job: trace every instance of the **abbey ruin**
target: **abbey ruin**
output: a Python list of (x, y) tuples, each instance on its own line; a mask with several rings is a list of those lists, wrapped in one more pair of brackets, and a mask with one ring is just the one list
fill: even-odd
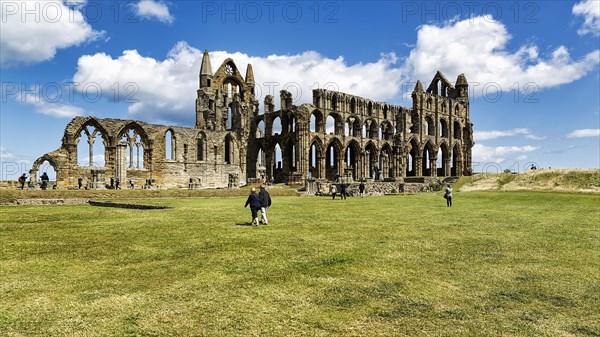
[[(401, 181), (407, 177), (442, 177), (470, 175), (472, 167), (473, 127), (469, 117), (468, 82), (461, 73), (453, 86), (438, 70), (427, 89), (418, 81), (412, 93), (412, 109), (321, 88), (312, 91), (312, 104), (293, 105), (293, 96), (287, 91), (280, 91), (280, 109), (275, 111), (274, 96), (265, 96), (262, 112), (255, 97), (255, 82), (252, 66), (248, 65), (244, 78), (232, 59), (226, 59), (214, 73), (206, 50), (201, 63), (196, 102), (196, 122), (194, 128), (151, 124), (140, 121), (76, 116), (66, 127), (60, 148), (37, 159), (30, 172), (31, 180), (35, 181), (41, 164), (46, 161), (55, 169), (58, 188), (76, 187), (80, 178), (89, 182), (91, 188), (105, 188), (111, 179), (119, 179), (122, 183), (133, 179), (138, 182), (150, 181), (163, 188), (210, 188), (237, 187), (267, 179), (277, 183), (302, 184), (307, 177), (316, 180), (333, 180), (340, 176), (348, 180)], [(78, 151), (86, 144), (90, 162), (78, 163)], [(97, 154), (94, 150), (100, 141), (103, 146), (103, 161), (100, 165), (92, 160)]]

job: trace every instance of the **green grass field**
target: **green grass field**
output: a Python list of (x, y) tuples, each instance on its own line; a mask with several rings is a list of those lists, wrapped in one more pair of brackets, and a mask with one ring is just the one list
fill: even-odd
[(185, 336), (192, 335), (215, 336), (600, 336), (600, 195), (535, 192), (494, 192), (455, 192), (454, 208), (447, 208), (440, 193), (403, 196), (356, 198), (340, 201), (327, 198), (282, 196), (273, 198), (269, 226), (249, 227), (250, 211), (243, 208), (245, 197), (148, 199), (143, 203), (175, 206), (168, 210), (131, 210), (87, 206), (0, 206), (0, 336)]

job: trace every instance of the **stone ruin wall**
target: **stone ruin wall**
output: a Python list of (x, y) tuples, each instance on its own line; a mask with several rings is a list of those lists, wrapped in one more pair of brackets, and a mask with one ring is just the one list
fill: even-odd
[[(206, 50), (200, 72), (196, 103), (196, 124), (194, 128), (151, 124), (140, 121), (76, 116), (66, 127), (60, 148), (39, 158), (32, 167), (30, 178), (35, 181), (40, 163), (47, 161), (56, 169), (58, 187), (75, 187), (80, 177), (93, 188), (104, 188), (112, 178), (121, 177), (121, 187), (125, 189), (131, 177), (139, 188), (149, 178), (155, 187), (202, 188), (238, 187), (270, 177), (276, 182), (303, 184), (308, 176), (326, 183), (340, 177), (347, 182), (363, 180), (402, 183), (406, 176), (444, 177), (471, 174), (471, 150), (474, 143), (469, 109), (468, 84), (464, 75), (460, 75), (453, 86), (439, 71), (425, 90), (419, 80), (412, 93), (413, 107), (408, 108), (344, 93), (322, 89), (313, 90), (313, 104), (294, 105), (292, 95), (286, 91), (280, 91), (280, 110), (274, 111), (274, 98), (266, 95), (262, 113), (254, 96), (254, 75), (249, 65), (244, 79), (232, 59), (225, 60), (213, 75)], [(103, 168), (76, 162), (78, 143), (84, 141), (90, 129), (100, 133), (105, 147)], [(123, 159), (135, 145), (143, 149), (143, 167), (128, 167)], [(328, 116), (334, 120), (333, 130), (327, 130)], [(275, 132), (274, 123), (278, 119), (282, 129)], [(167, 145), (167, 133), (173, 137), (171, 143)], [(172, 156), (167, 158), (167, 147), (171, 147)]]

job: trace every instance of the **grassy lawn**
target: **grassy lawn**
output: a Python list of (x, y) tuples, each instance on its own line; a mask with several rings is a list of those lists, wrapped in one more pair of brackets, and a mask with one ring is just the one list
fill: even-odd
[(600, 336), (600, 195), (533, 192), (455, 192), (454, 208), (447, 208), (440, 193), (390, 197), (352, 198), (342, 201), (316, 197), (275, 196), (269, 213), (270, 225), (257, 228), (249, 227), (250, 211), (243, 208), (244, 197), (147, 199), (143, 203), (176, 206), (167, 210), (132, 210), (84, 206), (0, 206), (0, 336), (48, 336), (52, 335), (111, 336), (201, 335), (210, 336), (475, 336)]

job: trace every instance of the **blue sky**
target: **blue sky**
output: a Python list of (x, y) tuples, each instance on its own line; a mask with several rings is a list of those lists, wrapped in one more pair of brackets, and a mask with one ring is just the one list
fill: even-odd
[(1, 1), (0, 57), (2, 92), (0, 119), (1, 179), (16, 179), (20, 171), (25, 173), (36, 158), (59, 147), (65, 126), (74, 115), (92, 115), (105, 118), (132, 118), (149, 122), (193, 126), (194, 103), (201, 52), (208, 48), (214, 70), (227, 57), (232, 57), (241, 70), (252, 62), (261, 97), (285, 88), (294, 94), (296, 104), (311, 102), (311, 89), (326, 87), (373, 99), (411, 107), (409, 94), (417, 79), (427, 85), (438, 69), (452, 82), (463, 72), (471, 84), (471, 117), (475, 127), (474, 169), (491, 171), (508, 168), (521, 171), (533, 162), (539, 167), (600, 168), (600, 2), (596, 0), (520, 2), (469, 2), (357, 1), (335, 2), (150, 1)]

